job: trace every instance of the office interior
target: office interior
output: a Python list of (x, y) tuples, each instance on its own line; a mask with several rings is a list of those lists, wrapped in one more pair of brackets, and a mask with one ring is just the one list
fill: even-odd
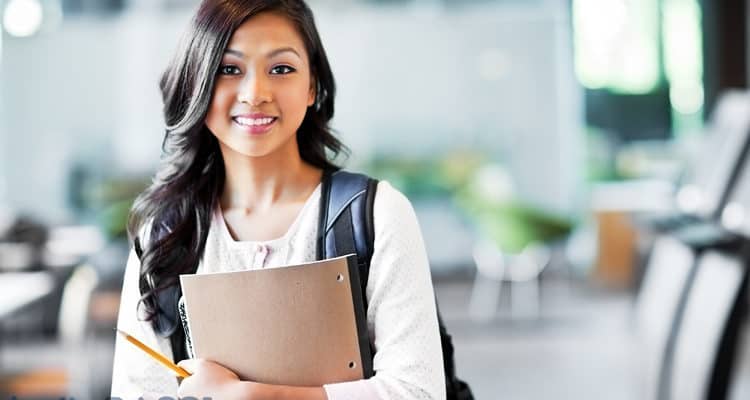
[[(457, 375), (468, 383), (477, 399), (750, 399), (750, 331), (748, 327), (748, 266), (750, 262), (750, 92), (748, 88), (748, 6), (740, 0), (309, 0), (339, 88), (333, 127), (352, 153), (341, 164), (390, 182), (412, 201), (424, 236), (437, 299), (454, 343)], [(158, 162), (164, 129), (158, 80), (198, 0), (0, 0), (0, 396), (21, 399), (100, 399), (109, 397), (116, 322), (125, 263), (130, 247), (125, 227), (132, 200), (149, 184)]]

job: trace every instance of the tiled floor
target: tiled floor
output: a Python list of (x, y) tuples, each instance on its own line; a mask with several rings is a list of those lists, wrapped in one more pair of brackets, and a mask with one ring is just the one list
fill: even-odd
[[(575, 400), (586, 399), (631, 400), (644, 398), (636, 356), (638, 352), (632, 330), (631, 317), (632, 297), (629, 293), (598, 290), (583, 284), (571, 285), (561, 281), (548, 281), (543, 285), (541, 314), (538, 319), (513, 321), (508, 311), (508, 299), (502, 297), (495, 318), (490, 322), (474, 322), (467, 315), (471, 286), (470, 281), (450, 282), (436, 281), (436, 289), (446, 323), (455, 340), (457, 368), (460, 376), (469, 382), (478, 399), (568, 399)], [(750, 399), (750, 350), (744, 345), (739, 356), (738, 376), (733, 385), (731, 399)], [(749, 343), (750, 339), (746, 334), (743, 339)]]

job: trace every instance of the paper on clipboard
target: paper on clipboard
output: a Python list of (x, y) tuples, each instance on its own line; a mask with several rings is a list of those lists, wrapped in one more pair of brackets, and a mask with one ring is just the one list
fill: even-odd
[(356, 254), (317, 262), (277, 268), (180, 276), (192, 344), (195, 357), (215, 361), (237, 373), (241, 379), (264, 383), (300, 386), (320, 386), (324, 384), (362, 379), (372, 375), (372, 365), (363, 299), (359, 283)]

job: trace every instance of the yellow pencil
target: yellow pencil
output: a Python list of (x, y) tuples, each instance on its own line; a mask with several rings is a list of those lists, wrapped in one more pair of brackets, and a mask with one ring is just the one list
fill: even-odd
[(191, 375), (189, 372), (175, 364), (159, 353), (149, 347), (134, 337), (119, 329), (116, 329), (118, 333), (122, 335), (126, 340), (133, 344), (137, 347), (145, 352), (159, 362), (172, 370), (179, 376), (183, 378), (187, 377)]

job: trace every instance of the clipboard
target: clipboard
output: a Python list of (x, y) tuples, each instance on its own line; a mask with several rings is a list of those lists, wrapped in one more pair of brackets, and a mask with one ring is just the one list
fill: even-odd
[(363, 295), (359, 282), (357, 258), (354, 254), (315, 262), (276, 268), (180, 276), (190, 337), (195, 357), (214, 361), (234, 371), (241, 379), (271, 384), (299, 386), (313, 386), (368, 378), (373, 375), (372, 360)]

